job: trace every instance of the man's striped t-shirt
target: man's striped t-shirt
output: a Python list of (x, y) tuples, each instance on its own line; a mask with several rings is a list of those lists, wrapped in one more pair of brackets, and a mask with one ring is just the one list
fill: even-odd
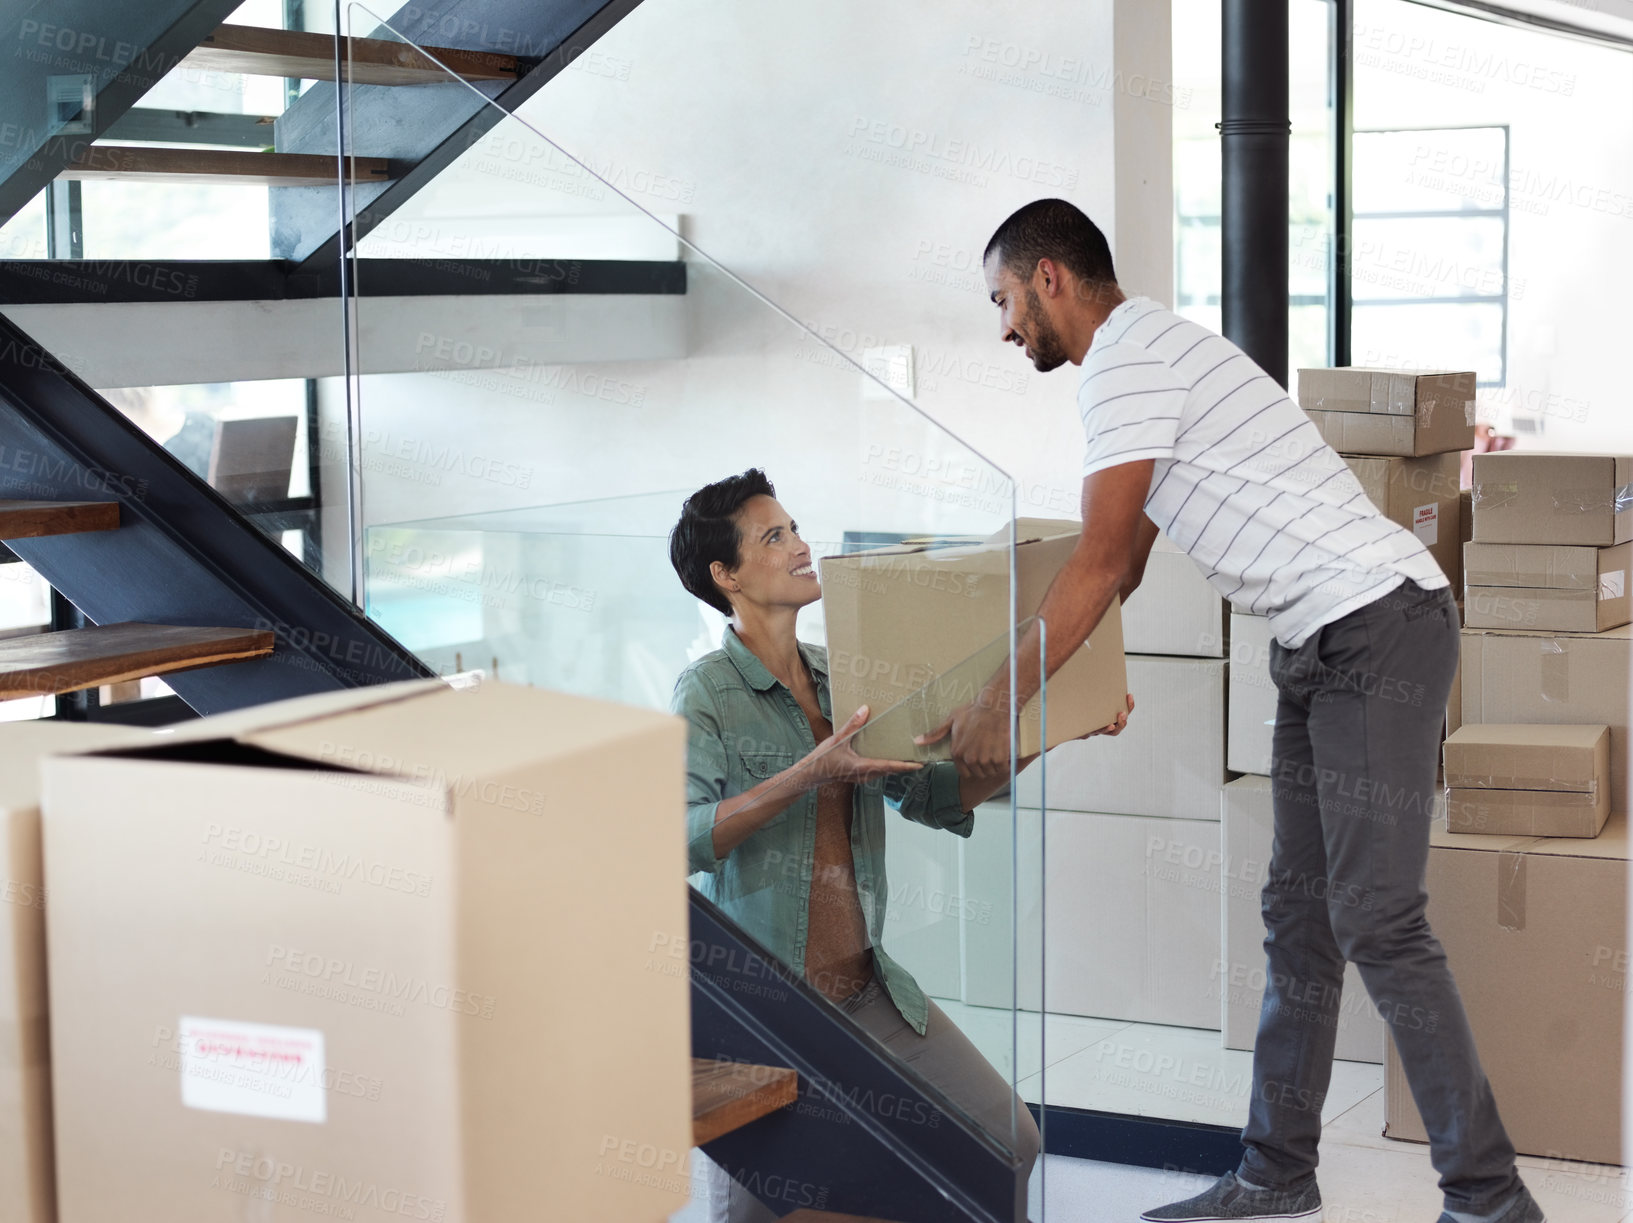
[(1268, 616), (1273, 634), (1286, 647), (1295, 648), (1317, 630), (1410, 580), (1428, 590), (1450, 584), (1437, 563), (1411, 531), (1385, 518), (1366, 496), (1353, 473), (1281, 387), (1230, 341), (1144, 297), (1119, 304), (1100, 327), (1082, 364), (1078, 400), (1087, 439), (1085, 475), (1133, 461), (1156, 460), (1144, 512), (1176, 545), (1188, 553), (1216, 590), (1240, 609)]

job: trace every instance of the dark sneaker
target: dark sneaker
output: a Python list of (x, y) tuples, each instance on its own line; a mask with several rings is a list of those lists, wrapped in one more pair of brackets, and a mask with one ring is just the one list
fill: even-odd
[[(1505, 1210), (1495, 1217), (1492, 1223), (1545, 1223), (1544, 1213), (1526, 1188), (1522, 1185), (1516, 1195)], [(1442, 1212), (1437, 1223), (1455, 1223), (1451, 1215)]]
[[(1249, 1188), (1241, 1184), (1233, 1173), (1226, 1173), (1210, 1188), (1196, 1197), (1145, 1212), (1139, 1218), (1147, 1223), (1223, 1223), (1250, 1220), (1294, 1220), (1319, 1222), (1322, 1210), (1319, 1191), (1313, 1177), (1301, 1188), (1282, 1190)], [(1511, 1223), (1505, 1216), (1501, 1223)]]

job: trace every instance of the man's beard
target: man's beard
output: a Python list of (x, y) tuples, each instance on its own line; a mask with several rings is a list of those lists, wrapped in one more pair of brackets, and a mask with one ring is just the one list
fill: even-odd
[(1049, 372), (1066, 362), (1068, 357), (1058, 332), (1042, 309), (1037, 292), (1030, 285), (1026, 287), (1029, 329), (1033, 332), (1031, 347), (1035, 369), (1041, 372)]

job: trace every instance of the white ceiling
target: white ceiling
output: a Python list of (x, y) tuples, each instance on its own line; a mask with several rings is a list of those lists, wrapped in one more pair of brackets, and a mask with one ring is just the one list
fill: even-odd
[(1440, 7), (1469, 9), (1479, 11), (1501, 10), (1519, 16), (1532, 16), (1551, 20), (1589, 31), (1626, 39), (1633, 39), (1633, 0), (1476, 0), (1429, 0)]

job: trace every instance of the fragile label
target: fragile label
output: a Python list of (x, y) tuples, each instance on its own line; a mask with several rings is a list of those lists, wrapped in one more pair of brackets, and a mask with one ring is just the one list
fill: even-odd
[(321, 1123), (326, 1121), (324, 1035), (318, 1030), (185, 1016), (179, 1022), (181, 1088), (183, 1106), (195, 1109), (277, 1119)]
[(1413, 531), (1417, 538), (1427, 546), (1434, 546), (1438, 540), (1438, 503), (1432, 503), (1427, 505), (1416, 507), (1413, 514)]
[(1602, 573), (1599, 580), (1599, 597), (1603, 600), (1621, 599), (1624, 595), (1626, 571), (1618, 569)]

